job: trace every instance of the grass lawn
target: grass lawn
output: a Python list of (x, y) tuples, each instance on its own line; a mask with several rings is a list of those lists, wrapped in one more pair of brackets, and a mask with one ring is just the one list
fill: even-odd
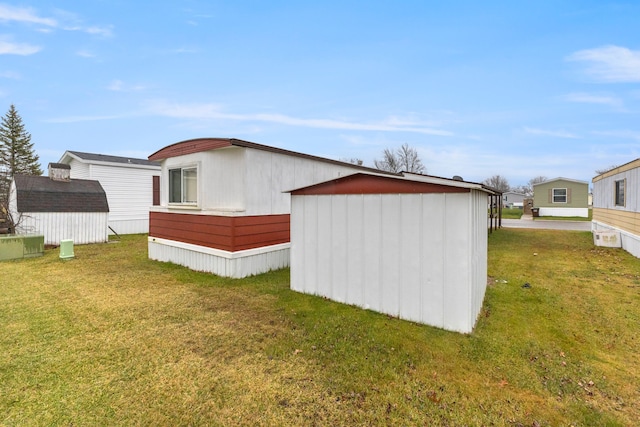
[(513, 208), (503, 208), (501, 211), (502, 218), (505, 219), (520, 219), (523, 214), (523, 209)]
[(40, 426), (135, 425), (365, 425), (628, 426), (640, 423), (640, 261), (619, 249), (593, 248), (590, 232), (502, 229), (489, 236), (489, 287), (475, 332), (465, 336), (289, 291), (287, 269), (241, 280), (226, 279), (147, 259), (145, 236), (125, 236), (121, 243), (75, 246), (76, 259), (64, 262), (53, 249), (42, 258), (0, 262), (0, 425)]

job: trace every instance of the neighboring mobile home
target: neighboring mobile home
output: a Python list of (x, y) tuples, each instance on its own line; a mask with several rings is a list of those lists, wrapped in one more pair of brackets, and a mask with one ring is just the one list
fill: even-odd
[(585, 181), (570, 179), (560, 177), (533, 185), (534, 196), (534, 208), (539, 208), (539, 216), (582, 217), (587, 218), (589, 213), (588, 201), (589, 189), (589, 183)]
[(487, 284), (487, 256), (488, 238), (487, 215), (488, 197), (496, 195), (494, 191), (480, 184), (414, 174), (396, 177), (359, 173), (292, 191), (291, 230), (291, 288), (296, 291), (323, 296), (337, 301), (450, 330), (467, 333), (472, 331), (481, 308)]
[(593, 207), (592, 228), (593, 232), (608, 231), (616, 231), (620, 233), (620, 240), (622, 248), (635, 256), (640, 258), (640, 158), (615, 168), (593, 178)]
[(75, 151), (66, 151), (61, 158), (59, 163), (71, 165), (71, 179), (87, 179), (99, 181), (106, 193), (110, 209), (109, 216), (109, 226), (116, 234), (125, 234), (148, 233), (149, 227), (149, 208), (154, 204), (158, 204), (160, 173), (160, 164), (146, 159), (98, 154)]
[(195, 270), (211, 272), (223, 276), (240, 278), (288, 266), (290, 261), (290, 195), (286, 191), (362, 171), (375, 171), (369, 168), (235, 139), (217, 138), (203, 138), (184, 141), (168, 146), (151, 155), (148, 159), (161, 162), (160, 205), (150, 208), (149, 257), (156, 260), (173, 262)]
[(522, 209), (524, 201), (527, 196), (524, 194), (510, 191), (502, 193), (502, 203), (504, 208), (518, 208)]
[(108, 241), (108, 222), (109, 208), (106, 194), (98, 181), (92, 180), (70, 179), (70, 165), (50, 163), (49, 168), (49, 176), (15, 175), (11, 184), (9, 210), (16, 225), (15, 234), (35, 234), (44, 235), (44, 245), (58, 245), (61, 240), (71, 239), (77, 244), (99, 243)]

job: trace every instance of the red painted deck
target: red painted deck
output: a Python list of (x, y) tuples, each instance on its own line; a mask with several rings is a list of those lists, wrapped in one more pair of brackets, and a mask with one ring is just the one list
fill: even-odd
[(171, 213), (159, 212), (150, 212), (149, 236), (171, 240), (233, 252), (289, 242), (290, 238), (290, 214), (255, 216), (233, 217), (206, 215)]

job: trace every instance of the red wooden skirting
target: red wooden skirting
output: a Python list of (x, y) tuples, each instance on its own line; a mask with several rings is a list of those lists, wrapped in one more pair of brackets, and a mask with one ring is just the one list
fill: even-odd
[(150, 212), (149, 236), (183, 242), (232, 252), (283, 243), (288, 243), (290, 239), (290, 214), (255, 216), (234, 217), (156, 212)]

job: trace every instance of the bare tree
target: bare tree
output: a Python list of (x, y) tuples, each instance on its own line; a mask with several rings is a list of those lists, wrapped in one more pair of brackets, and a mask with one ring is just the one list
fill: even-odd
[(406, 143), (394, 151), (388, 148), (383, 151), (383, 156), (382, 160), (374, 160), (374, 164), (377, 169), (397, 173), (402, 171), (416, 173), (425, 173), (426, 169), (423, 164), (415, 148), (411, 147)]
[(510, 190), (510, 186), (507, 179), (500, 175), (495, 175), (491, 177), (484, 180), (483, 183), (489, 187), (501, 192), (506, 192)]

